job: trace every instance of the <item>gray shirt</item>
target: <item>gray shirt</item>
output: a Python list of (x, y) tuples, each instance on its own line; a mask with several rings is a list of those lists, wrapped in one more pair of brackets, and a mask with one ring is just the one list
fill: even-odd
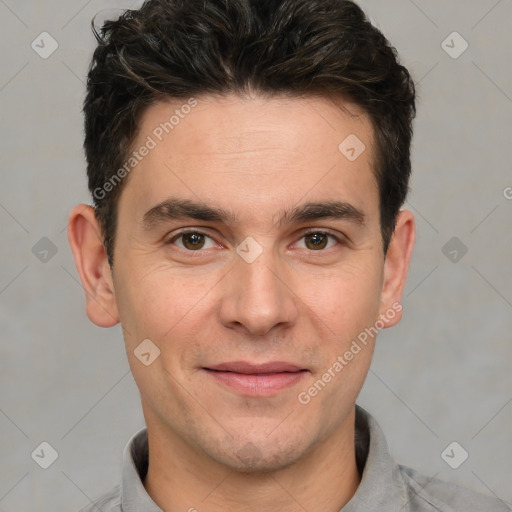
[[(389, 453), (386, 440), (381, 429), (374, 418), (361, 407), (356, 406), (356, 420), (355, 431), (357, 460), (362, 479), (356, 493), (340, 512), (510, 512), (511, 510), (503, 501), (478, 494), (471, 491), (443, 481), (426, 477), (411, 469), (396, 463)], [(143, 483), (148, 468), (148, 453), (147, 430), (144, 428), (132, 436), (125, 448), (123, 456), (122, 483), (81, 512), (97, 511), (99, 507), (102, 512), (162, 512), (145, 490)]]

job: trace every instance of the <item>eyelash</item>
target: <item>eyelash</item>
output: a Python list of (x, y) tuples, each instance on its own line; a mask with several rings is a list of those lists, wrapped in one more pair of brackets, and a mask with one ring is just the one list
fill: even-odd
[[(325, 235), (333, 239), (340, 245), (346, 245), (346, 239), (342, 236), (336, 235), (329, 231), (324, 231), (312, 229), (303, 233), (299, 239), (299, 240), (309, 235), (314, 234), (318, 234)], [(180, 232), (176, 234), (170, 239), (165, 242), (166, 245), (170, 245), (180, 238), (188, 234), (195, 234), (207, 237), (214, 240), (210, 235), (201, 231), (194, 229), (189, 229)], [(184, 249), (180, 247), (179, 249), (188, 253), (192, 254), (197, 253), (199, 255), (207, 249), (201, 249), (195, 250)], [(310, 250), (311, 253), (319, 252), (318, 253), (324, 252), (328, 249), (321, 249), (317, 251)]]

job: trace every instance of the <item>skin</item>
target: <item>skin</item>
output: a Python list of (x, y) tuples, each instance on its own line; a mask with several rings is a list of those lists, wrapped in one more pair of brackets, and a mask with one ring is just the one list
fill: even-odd
[[(198, 97), (198, 104), (132, 171), (120, 197), (113, 269), (109, 267), (93, 208), (80, 204), (71, 211), (68, 236), (87, 299), (87, 317), (103, 328), (122, 323), (128, 361), (138, 387), (148, 431), (150, 462), (144, 486), (154, 501), (166, 512), (194, 509), (208, 511), (278, 511), (320, 510), (336, 512), (352, 498), (360, 481), (354, 450), (355, 401), (369, 370), (375, 339), (371, 340), (307, 405), (298, 400), (299, 393), (308, 390), (349, 347), (358, 334), (382, 319), (386, 328), (398, 323), (402, 313), (395, 308), (401, 299), (415, 237), (414, 215), (404, 210), (399, 213), (393, 237), (384, 258), (380, 228), (378, 190), (372, 167), (374, 159), (373, 132), (368, 116), (346, 101), (341, 109), (322, 98)], [(306, 369), (298, 383), (268, 396), (248, 396), (217, 381), (203, 368), (238, 359), (255, 363), (286, 361)], [(190, 219), (163, 220), (144, 230), (143, 214), (171, 196), (197, 201), (232, 212), (236, 219), (231, 223)], [(282, 211), (310, 202), (345, 201), (364, 214), (364, 221), (325, 218), (289, 223), (276, 222)], [(169, 100), (150, 107), (143, 115), (134, 148), (138, 148), (161, 122), (167, 120), (183, 103)], [(366, 150), (352, 163), (337, 148), (350, 133), (365, 143)], [(160, 349), (160, 355), (147, 367), (134, 356), (134, 349), (147, 338)], [(248, 236), (257, 241), (263, 253), (249, 264), (235, 250)], [(185, 236), (166, 244), (184, 228), (192, 228), (208, 236), (199, 239), (199, 251)], [(320, 234), (327, 231), (342, 241)], [(318, 234), (306, 236), (306, 229)]]

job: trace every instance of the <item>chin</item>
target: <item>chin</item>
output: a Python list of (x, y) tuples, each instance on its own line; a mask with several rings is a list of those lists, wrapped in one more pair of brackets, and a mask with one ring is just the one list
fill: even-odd
[(293, 440), (287, 439), (284, 445), (281, 440), (276, 439), (272, 440), (267, 437), (260, 439), (240, 439), (235, 442), (231, 438), (228, 445), (224, 451), (219, 451), (219, 445), (216, 445), (215, 449), (207, 452), (213, 460), (237, 472), (249, 474), (266, 473), (279, 471), (291, 466), (297, 462), (296, 461), (305, 455), (304, 442), (300, 440)]

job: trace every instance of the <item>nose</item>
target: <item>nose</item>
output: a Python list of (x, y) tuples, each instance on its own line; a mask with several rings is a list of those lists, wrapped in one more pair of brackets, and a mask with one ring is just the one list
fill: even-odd
[(274, 261), (271, 251), (265, 252), (250, 264), (239, 257), (234, 266), (225, 279), (220, 312), (221, 321), (226, 327), (249, 333), (255, 336), (264, 336), (277, 326), (290, 326), (297, 320), (299, 308), (299, 300), (293, 289), (289, 273), (279, 261)]

